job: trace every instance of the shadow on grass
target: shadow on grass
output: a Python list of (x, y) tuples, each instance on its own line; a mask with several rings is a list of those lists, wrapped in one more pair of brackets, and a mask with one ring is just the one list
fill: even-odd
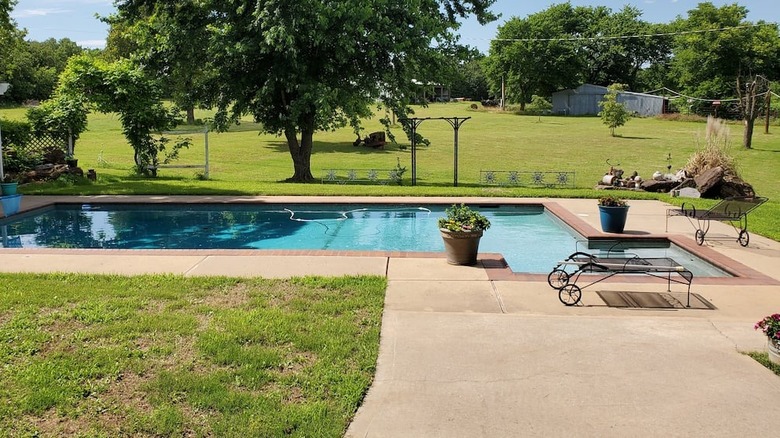
[[(353, 146), (352, 142), (328, 142), (314, 141), (312, 155), (317, 155), (333, 153), (353, 153), (361, 155), (387, 154), (391, 152), (395, 152), (400, 149), (400, 145), (389, 142), (382, 148), (377, 148), (362, 146)], [(288, 153), (289, 150), (286, 142), (270, 142), (266, 148), (277, 152)], [(423, 148), (426, 146), (417, 146)], [(406, 151), (410, 151), (407, 147)]]
[(649, 137), (642, 137), (630, 136), (626, 136), (618, 135), (617, 137), (619, 138), (631, 140), (656, 140), (659, 138)]

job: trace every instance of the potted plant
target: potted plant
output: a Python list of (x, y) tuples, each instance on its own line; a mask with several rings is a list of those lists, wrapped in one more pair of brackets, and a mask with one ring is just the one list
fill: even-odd
[(71, 154), (67, 154), (65, 158), (65, 162), (68, 166), (68, 167), (72, 169), (77, 167), (78, 165), (78, 159), (76, 158)]
[(613, 195), (606, 195), (599, 198), (598, 204), (600, 215), (600, 219), (602, 230), (607, 233), (622, 233), (625, 227), (626, 220), (629, 207), (625, 200)]
[(6, 173), (3, 179), (0, 183), (0, 194), (3, 196), (17, 195), (18, 180), (11, 174)]
[(476, 265), (479, 243), (484, 231), (490, 227), (490, 222), (485, 216), (463, 204), (454, 204), (445, 210), (446, 216), (438, 219), (438, 224), (444, 243), (448, 263), (459, 265)]
[(766, 317), (755, 324), (755, 330), (761, 330), (767, 337), (767, 341), (768, 353), (770, 361), (777, 364), (780, 364), (780, 314), (776, 313)]

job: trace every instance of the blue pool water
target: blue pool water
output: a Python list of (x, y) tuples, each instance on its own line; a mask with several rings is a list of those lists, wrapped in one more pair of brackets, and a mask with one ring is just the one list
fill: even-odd
[[(409, 251), (435, 252), (445, 250), (436, 223), (447, 206), (359, 205), (263, 205), (233, 204), (229, 205), (153, 204), (137, 205), (121, 204), (86, 204), (82, 205), (62, 205), (2, 220), (2, 247), (47, 248), (185, 249), (237, 249)], [(514, 272), (548, 273), (558, 262), (577, 250), (583, 250), (583, 242), (567, 227), (539, 206), (493, 206), (478, 209), (490, 219), (492, 226), (485, 234), (480, 244), (480, 251), (502, 254)], [(695, 275), (714, 276), (725, 274), (681, 249), (657, 241), (652, 248), (633, 247), (624, 250), (646, 257), (672, 257), (693, 271)]]

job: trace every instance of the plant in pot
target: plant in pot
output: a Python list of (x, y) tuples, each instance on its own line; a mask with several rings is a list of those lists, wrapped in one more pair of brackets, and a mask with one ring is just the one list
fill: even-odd
[(613, 195), (606, 195), (599, 198), (598, 203), (602, 231), (609, 233), (622, 233), (625, 227), (626, 220), (629, 207), (624, 199), (618, 197)]
[(485, 216), (463, 204), (454, 204), (445, 210), (446, 216), (438, 219), (438, 224), (444, 243), (448, 263), (459, 265), (476, 265), (479, 243), (484, 231), (490, 227), (490, 222)]
[(65, 157), (65, 162), (68, 166), (70, 168), (76, 168), (78, 165), (78, 160), (75, 156), (71, 154), (67, 154)]
[(768, 353), (770, 361), (777, 364), (780, 364), (780, 314), (776, 313), (764, 318), (760, 321), (756, 323), (754, 328), (757, 330), (761, 330), (767, 337), (767, 341)]
[(18, 180), (16, 176), (10, 173), (6, 173), (3, 180), (0, 183), (0, 194), (4, 196), (17, 195)]

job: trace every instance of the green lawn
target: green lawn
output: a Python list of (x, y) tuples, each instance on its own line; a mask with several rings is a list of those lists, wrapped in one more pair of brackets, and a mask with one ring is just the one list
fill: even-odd
[(302, 278), (280, 281), (273, 280), (160, 276), (119, 277), (113, 276), (0, 274), (0, 363), (0, 436), (293, 436), (341, 437), (372, 381), (378, 352), (380, 323), (386, 281), (381, 277)]
[[(400, 129), (396, 129), (400, 144), (390, 144), (383, 150), (351, 146), (355, 135), (348, 129), (316, 134), (312, 167), (315, 177), (323, 177), (328, 169), (392, 169), (399, 163), (407, 168), (404, 186), (386, 186), (280, 183), (292, 174), (292, 163), (283, 138), (259, 133), (254, 123), (242, 123), (228, 133), (209, 133), (211, 180), (199, 180), (194, 169), (162, 169), (157, 179), (137, 178), (131, 174), (132, 150), (122, 136), (116, 115), (90, 115), (89, 129), (77, 143), (76, 152), (80, 167), (97, 169), (99, 183), (73, 185), (47, 184), (23, 187), (21, 192), (31, 194), (168, 194), (303, 195), (498, 196), (529, 197), (595, 197), (599, 194), (592, 189), (608, 169), (607, 160), (630, 173), (634, 171), (648, 179), (656, 170), (666, 172), (667, 156), (671, 153), (673, 170), (683, 167), (691, 155), (703, 141), (705, 123), (672, 121), (649, 118), (633, 119), (616, 131), (621, 137), (610, 137), (608, 128), (596, 117), (547, 117), (521, 116), (506, 112), (469, 109), (470, 103), (445, 103), (417, 109), (416, 117), (472, 117), (460, 128), (459, 169), (459, 187), (453, 187), (453, 129), (444, 120), (427, 120), (420, 125), (419, 132), (431, 140), (431, 146), (420, 148), (417, 155), (418, 187), (408, 185), (411, 172), (409, 146)], [(752, 184), (759, 195), (770, 197), (771, 202), (751, 215), (751, 230), (780, 241), (780, 210), (780, 179), (775, 175), (780, 163), (780, 126), (775, 122), (769, 135), (763, 134), (763, 126), (756, 130), (753, 150), (741, 148), (742, 124), (731, 123), (732, 153), (745, 180)], [(480, 170), (555, 171), (576, 171), (576, 189), (548, 189), (481, 187), (478, 183)], [(203, 163), (204, 137), (202, 131), (190, 134), (195, 143), (192, 148), (183, 152), (179, 164)], [(0, 117), (24, 118), (24, 109), (0, 109)], [(626, 193), (625, 197), (669, 199), (668, 195)], [(367, 122), (366, 131), (380, 130), (380, 123), (375, 119)], [(701, 201), (698, 206), (712, 205), (707, 201)]]

